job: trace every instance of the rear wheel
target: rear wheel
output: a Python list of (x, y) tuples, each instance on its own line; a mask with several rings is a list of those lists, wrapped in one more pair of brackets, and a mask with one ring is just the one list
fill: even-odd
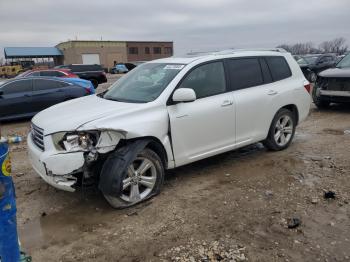
[(273, 120), (270, 127), (267, 139), (262, 143), (270, 150), (277, 151), (282, 150), (288, 147), (292, 141), (293, 137), (294, 137), (296, 125), (295, 118), (294, 114), (288, 109), (283, 108), (278, 111)]
[(122, 186), (118, 197), (104, 195), (109, 204), (115, 208), (123, 208), (132, 206), (153, 196), (159, 193), (164, 177), (164, 170), (162, 162), (159, 156), (153, 151), (145, 147), (141, 152), (137, 154), (136, 158), (131, 162), (126, 171), (122, 173)]

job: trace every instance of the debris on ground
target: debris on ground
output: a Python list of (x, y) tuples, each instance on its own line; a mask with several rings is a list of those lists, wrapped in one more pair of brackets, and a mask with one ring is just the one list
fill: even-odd
[(311, 200), (312, 205), (313, 204), (317, 204), (319, 201), (320, 200), (316, 197), (313, 197)]
[(291, 218), (287, 220), (288, 224), (287, 225), (289, 229), (293, 229), (299, 227), (301, 224), (301, 220), (298, 218)]
[(268, 198), (272, 198), (274, 194), (273, 191), (269, 190), (266, 190), (265, 192), (265, 196)]
[(211, 262), (220, 261), (226, 262), (227, 261), (248, 261), (246, 256), (246, 252), (245, 247), (239, 245), (232, 239), (226, 236), (225, 238), (215, 241), (208, 243), (204, 241), (194, 241), (192, 238), (187, 244), (174, 247), (165, 252), (160, 254), (161, 260), (164, 261), (182, 261), (186, 262), (203, 261)]
[(325, 192), (324, 193), (324, 198), (327, 199), (335, 199), (336, 193), (332, 191), (327, 191)]

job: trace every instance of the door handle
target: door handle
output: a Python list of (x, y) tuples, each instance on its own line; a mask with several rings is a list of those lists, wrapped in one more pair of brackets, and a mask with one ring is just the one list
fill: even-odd
[(25, 94), (24, 97), (31, 97), (31, 95), (27, 94)]
[(223, 101), (223, 103), (221, 105), (222, 107), (229, 106), (233, 104), (233, 101), (231, 100), (227, 100)]
[(278, 94), (278, 92), (274, 90), (269, 90), (267, 93), (267, 94), (272, 96)]

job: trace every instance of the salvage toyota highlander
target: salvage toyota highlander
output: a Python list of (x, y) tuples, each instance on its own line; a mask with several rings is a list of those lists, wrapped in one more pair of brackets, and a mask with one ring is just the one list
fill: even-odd
[(110, 204), (117, 208), (127, 207), (149, 198), (159, 193), (164, 177), (164, 170), (181, 166), (192, 162), (258, 142), (262, 142), (268, 149), (277, 151), (287, 148), (292, 141), (297, 124), (308, 116), (310, 105), (310, 86), (292, 56), (283, 50), (230, 50), (196, 56), (181, 58), (169, 58), (152, 61), (139, 66), (113, 84), (106, 92), (65, 102), (46, 109), (35, 116), (32, 121), (32, 128), (28, 138), (29, 154), (33, 168), (49, 184), (59, 189), (73, 191), (79, 186), (96, 184)]

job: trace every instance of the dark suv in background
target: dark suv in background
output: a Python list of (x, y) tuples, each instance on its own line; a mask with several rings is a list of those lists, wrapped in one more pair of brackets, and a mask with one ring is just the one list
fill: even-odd
[(106, 74), (105, 74), (104, 70), (101, 65), (93, 64), (94, 65), (82, 64), (72, 64), (68, 65), (63, 65), (55, 67), (57, 68), (65, 68), (69, 69), (75, 74), (79, 76), (80, 78), (85, 79), (91, 81), (95, 88), (97, 88), (99, 84), (107, 82)]
[(338, 60), (336, 55), (332, 54), (323, 54), (319, 55), (315, 54), (316, 55), (310, 55), (298, 56), (297, 59), (296, 59), (300, 67), (303, 72), (305, 77), (311, 82), (315, 82), (317, 78), (317, 74), (322, 71), (332, 67), (335, 65)]
[(315, 104), (318, 108), (324, 108), (328, 107), (332, 103), (350, 103), (350, 53), (343, 58), (338, 63), (334, 68), (327, 69), (319, 74), (317, 80), (313, 89), (312, 97)]

